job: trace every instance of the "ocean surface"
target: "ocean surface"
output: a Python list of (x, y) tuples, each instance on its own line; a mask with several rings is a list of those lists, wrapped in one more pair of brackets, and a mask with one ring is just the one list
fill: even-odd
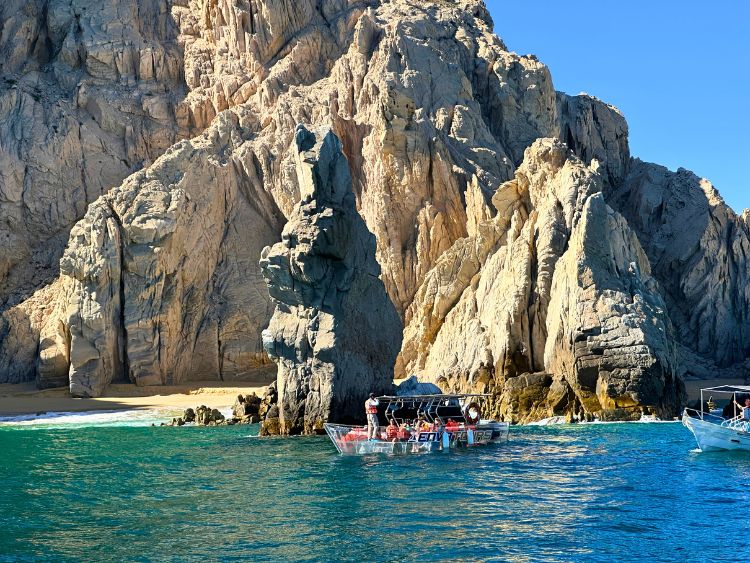
[(305, 561), (633, 561), (693, 561), (746, 560), (750, 550), (750, 454), (700, 454), (690, 433), (678, 423), (569, 425), (511, 428), (509, 443), (482, 448), (411, 456), (341, 457), (325, 437), (258, 439), (258, 426), (202, 428), (150, 427), (149, 413), (64, 416), (39, 420), (0, 422), (0, 560), (169, 561), (204, 560)]

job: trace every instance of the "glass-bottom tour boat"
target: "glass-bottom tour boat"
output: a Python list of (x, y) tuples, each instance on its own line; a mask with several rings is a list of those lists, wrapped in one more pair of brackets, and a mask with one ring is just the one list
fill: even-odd
[[(744, 405), (745, 399), (750, 397), (750, 386), (740, 386), (725, 385), (701, 389), (700, 409), (686, 408), (683, 413), (682, 422), (693, 434), (701, 451), (720, 451), (739, 450), (750, 451), (750, 420), (745, 417), (742, 409), (739, 405)], [(714, 394), (724, 404), (722, 408), (718, 408), (713, 398)], [(709, 399), (704, 401), (705, 394), (709, 394)]]
[(379, 426), (375, 438), (368, 438), (368, 427), (328, 423), (323, 426), (339, 453), (350, 455), (360, 455), (380, 453), (393, 454), (423, 453), (461, 447), (470, 447), (508, 440), (509, 424), (481, 418), (481, 404), (488, 395), (476, 394), (435, 394), (431, 395), (379, 396), (378, 418), (380, 422), (386, 421), (387, 426)]

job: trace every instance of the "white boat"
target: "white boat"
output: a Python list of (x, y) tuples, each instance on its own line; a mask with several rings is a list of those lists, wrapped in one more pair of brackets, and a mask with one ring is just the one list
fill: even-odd
[[(739, 398), (750, 397), (750, 386), (725, 386), (701, 389), (701, 410), (686, 408), (683, 414), (682, 422), (693, 434), (701, 451), (718, 451), (741, 450), (750, 451), (750, 421), (744, 419), (741, 409), (735, 405)], [(704, 411), (704, 393), (710, 393), (708, 403), (709, 411), (714, 411), (713, 395), (732, 397), (721, 415)]]
[(462, 447), (471, 447), (508, 440), (509, 423), (482, 419), (480, 403), (486, 395), (472, 394), (451, 395), (443, 394), (430, 395), (386, 396), (378, 397), (380, 404), (378, 411), (379, 420), (394, 421), (397, 430), (389, 430), (387, 426), (379, 426), (375, 439), (368, 439), (367, 427), (328, 423), (323, 426), (339, 453), (348, 455), (424, 453)]

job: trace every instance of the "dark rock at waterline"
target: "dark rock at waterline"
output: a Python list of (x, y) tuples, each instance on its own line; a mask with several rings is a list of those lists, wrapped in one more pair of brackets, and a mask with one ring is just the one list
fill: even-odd
[(241, 419), (248, 416), (258, 415), (262, 404), (262, 399), (254, 393), (243, 396), (244, 395), (239, 394), (233, 406), (233, 416), (236, 418)]
[(279, 419), (280, 411), (278, 404), (272, 404), (269, 408), (263, 420), (260, 432), (260, 435), (264, 436), (271, 435), (276, 435), (280, 433), (281, 424)]
[(277, 417), (267, 417), (263, 422), (260, 433), (261, 436), (269, 436), (276, 435), (280, 434), (280, 419)]
[(261, 402), (258, 413), (261, 419), (265, 419), (273, 405), (277, 404), (278, 396), (276, 385), (276, 382), (273, 382), (268, 388)]
[[(162, 426), (166, 425), (171, 426), (183, 426), (189, 423), (194, 423), (201, 426), (214, 426), (244, 424), (257, 424), (263, 420), (257, 411), (261, 404), (261, 399), (253, 394), (243, 398), (242, 409), (237, 409), (231, 418), (227, 418), (217, 409), (213, 409), (203, 405), (200, 406), (195, 409), (190, 408), (186, 409), (182, 417), (173, 418), (169, 424), (161, 423)], [(248, 410), (249, 414), (240, 414), (244, 409), (245, 405), (249, 405)], [(273, 412), (274, 416), (278, 418), (278, 407)]]
[(200, 405), (196, 410), (196, 418), (195, 422), (199, 425), (207, 425), (210, 421), (210, 410), (204, 405)]
[(266, 419), (273, 418), (279, 418), (279, 411), (280, 413), (279, 406), (276, 404), (270, 406), (270, 408), (267, 413), (266, 418)]
[(599, 420), (605, 422), (628, 421), (636, 421), (640, 419), (643, 414), (648, 414), (641, 408), (631, 408), (627, 409), (621, 408), (617, 408), (613, 409), (604, 409), (599, 412)]
[(196, 410), (195, 422), (199, 425), (215, 425), (224, 421), (225, 419), (224, 415), (217, 409), (211, 409), (202, 404)]

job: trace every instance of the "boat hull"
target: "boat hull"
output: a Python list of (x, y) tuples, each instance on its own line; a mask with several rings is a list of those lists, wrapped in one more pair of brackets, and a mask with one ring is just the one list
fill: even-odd
[[(463, 447), (471, 447), (493, 443), (507, 441), (509, 430), (508, 422), (481, 422), (474, 427), (451, 430), (429, 431), (416, 432), (407, 440), (388, 440), (384, 439), (370, 440), (366, 438), (366, 428), (333, 424), (324, 424), (326, 432), (339, 453), (346, 455), (390, 454), (404, 454), (425, 453)], [(381, 427), (380, 433), (381, 437), (385, 435), (385, 429)]]
[(684, 426), (688, 428), (693, 434), (701, 451), (705, 452), (712, 451), (728, 451), (735, 450), (750, 451), (750, 432), (744, 430), (737, 426), (731, 427), (726, 426), (689, 416), (687, 412), (683, 414), (682, 422)]

